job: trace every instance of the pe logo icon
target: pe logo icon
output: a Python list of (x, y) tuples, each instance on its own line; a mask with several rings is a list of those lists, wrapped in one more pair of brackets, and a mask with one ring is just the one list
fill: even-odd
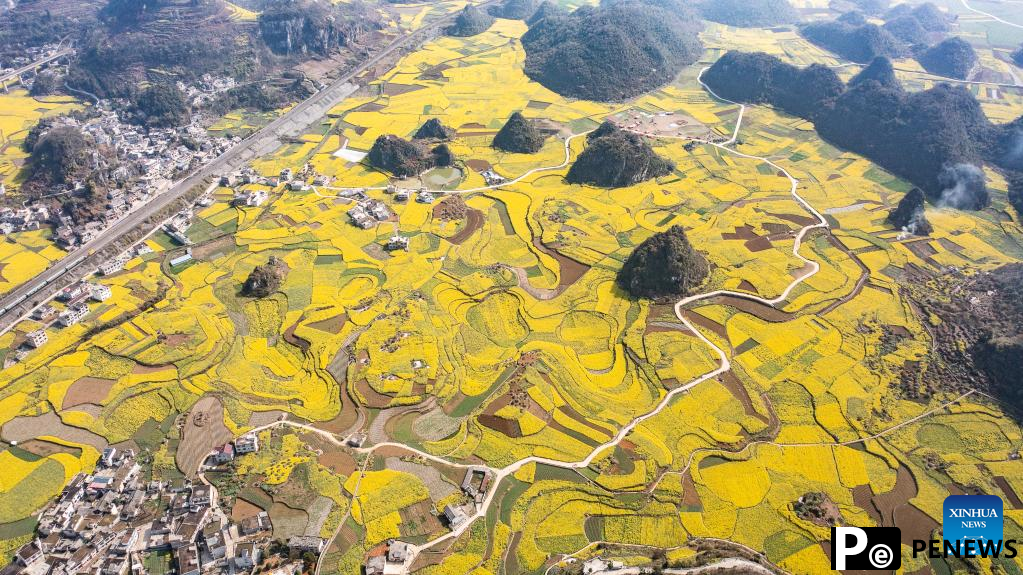
[(832, 550), (831, 569), (840, 571), (851, 570), (876, 570), (895, 571), (901, 567), (901, 530), (896, 527), (844, 527), (831, 527), (831, 538)]
[[(943, 529), (943, 539), (954, 548), (958, 545), (963, 549), (966, 541), (973, 540), (981, 544), (999, 542), (1003, 540), (1003, 502), (1000, 497), (992, 495), (950, 495), (944, 500)], [(971, 545), (972, 550), (978, 548)]]

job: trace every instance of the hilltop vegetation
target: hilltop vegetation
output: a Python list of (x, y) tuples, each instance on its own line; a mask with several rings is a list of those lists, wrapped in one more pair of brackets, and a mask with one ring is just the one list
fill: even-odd
[(826, 99), (835, 97), (843, 91), (842, 82), (831, 69), (816, 64), (803, 69), (785, 63), (773, 56), (761, 53), (728, 52), (703, 74), (703, 79), (719, 95), (732, 100), (756, 103), (769, 103), (797, 116), (805, 117), (811, 115)]
[(958, 37), (951, 37), (928, 49), (916, 59), (930, 73), (946, 77), (966, 80), (979, 61), (972, 45)]
[(771, 27), (794, 22), (798, 20), (798, 14), (787, 0), (705, 0), (699, 4), (699, 10), (702, 17), (708, 20), (732, 26), (743, 27)]
[(490, 8), (490, 13), (496, 17), (508, 19), (527, 20), (537, 12), (541, 5), (540, 0), (504, 0), (501, 4)]
[(927, 42), (929, 33), (917, 19), (910, 15), (903, 15), (888, 21), (882, 27), (896, 38), (906, 43), (913, 45), (923, 44)]
[(671, 173), (675, 166), (672, 162), (656, 154), (640, 135), (620, 129), (610, 122), (604, 122), (601, 126), (587, 136), (587, 147), (578, 157), (565, 177), (569, 183), (586, 184), (612, 188), (629, 186), (644, 181)]
[(435, 166), (448, 166), (455, 160), (447, 144), (440, 144), (432, 149), (428, 149), (419, 143), (409, 141), (394, 135), (382, 135), (377, 138), (367, 156), (370, 165), (390, 172), (399, 177), (406, 177), (415, 176)]
[[(813, 66), (801, 71), (764, 54), (727, 53), (704, 74), (704, 80), (719, 96), (738, 101), (767, 103), (813, 121), (820, 135), (837, 146), (861, 154), (922, 189), (932, 201), (966, 209), (978, 209), (988, 205), (987, 190), (977, 183), (977, 168), (987, 161), (1011, 170), (1023, 156), (1017, 149), (1023, 150), (1023, 120), (1006, 126), (992, 126), (971, 92), (964, 87), (941, 84), (921, 92), (908, 93), (890, 79), (884, 62), (875, 62), (845, 88), (823, 70), (811, 75), (807, 73)], [(804, 99), (793, 106), (793, 89)], [(803, 83), (793, 82), (792, 78), (801, 78)]]
[(1023, 45), (1021, 45), (1012, 55), (1013, 62), (1019, 67), (1023, 67)]
[(626, 260), (617, 276), (617, 284), (635, 298), (659, 298), (685, 295), (701, 284), (709, 273), (709, 267), (705, 257), (693, 248), (681, 226), (676, 225), (663, 232), (655, 234), (636, 247)]
[(1007, 176), (1008, 184), (1008, 200), (1011, 206), (1015, 209), (1017, 220), (1023, 217), (1023, 174), (1016, 172), (1012, 172)]
[(671, 11), (653, 4), (643, 4), (629, 1), (594, 7), (582, 7), (568, 15), (545, 17), (532, 23), (529, 30), (521, 39), (526, 53), (525, 74), (553, 91), (566, 96), (599, 101), (617, 101), (635, 96), (671, 81), (684, 66), (694, 62), (700, 53), (700, 43), (696, 35), (697, 23), (690, 13), (681, 10)]
[(493, 147), (504, 151), (516, 153), (535, 153), (541, 149), (545, 138), (532, 122), (526, 119), (519, 111), (512, 113), (508, 120), (494, 138)]
[(30, 180), (42, 180), (58, 184), (68, 184), (75, 180), (82, 180), (88, 177), (93, 166), (91, 152), (95, 144), (93, 140), (77, 128), (69, 126), (59, 126), (51, 129), (41, 136), (33, 148), (31, 158), (32, 170)]
[(447, 28), (446, 33), (451, 36), (464, 37), (474, 36), (483, 32), (490, 28), (494, 22), (494, 16), (481, 8), (473, 5), (468, 5), (458, 15), (453, 25)]
[(931, 225), (925, 218), (925, 194), (918, 188), (912, 188), (900, 201), (896, 208), (890, 212), (887, 220), (893, 227), (916, 235), (925, 236), (930, 234), (933, 230)]
[(275, 256), (270, 256), (269, 260), (264, 264), (256, 266), (245, 280), (242, 287), (242, 294), (249, 297), (262, 298), (268, 297), (279, 290), (287, 270), (286, 264)]
[(566, 16), (567, 12), (557, 4), (549, 0), (544, 0), (534, 12), (532, 15), (526, 18), (527, 25), (531, 26), (544, 19), (550, 17), (555, 17)]
[(444, 126), (442, 122), (436, 118), (431, 118), (425, 122), (416, 132), (413, 137), (415, 139), (429, 139), (444, 140), (449, 139), (454, 135), (454, 130), (448, 127)]
[(848, 87), (854, 87), (869, 81), (875, 82), (885, 88), (897, 89), (901, 89), (901, 85), (895, 73), (894, 68), (890, 60), (884, 57), (876, 58), (849, 81)]
[(141, 124), (154, 127), (171, 127), (180, 126), (188, 123), (190, 115), (190, 109), (181, 90), (174, 84), (166, 83), (162, 84), (155, 84), (144, 90), (135, 101), (134, 120)]
[(867, 63), (879, 56), (893, 58), (901, 55), (903, 51), (899, 41), (887, 30), (872, 23), (843, 20), (839, 19), (831, 22), (816, 22), (804, 25), (800, 29), (802, 35), (810, 41), (844, 58), (854, 62)]
[(889, 21), (902, 17), (910, 17), (916, 20), (920, 24), (922, 28), (929, 32), (947, 32), (950, 28), (950, 18), (934, 4), (930, 2), (928, 2), (915, 6), (904, 3), (898, 5), (894, 7), (885, 15), (885, 19)]

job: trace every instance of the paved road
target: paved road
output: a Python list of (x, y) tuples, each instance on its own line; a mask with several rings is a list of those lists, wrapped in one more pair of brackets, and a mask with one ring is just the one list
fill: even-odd
[[(279, 147), (282, 137), (299, 136), (306, 127), (354, 92), (359, 87), (352, 82), (356, 76), (398, 51), (425, 37), (454, 18), (455, 13), (400, 37), (351, 71), (234, 146), (223, 154), (157, 196), (143, 207), (118, 221), (96, 238), (53, 264), (47, 270), (0, 297), (0, 333), (6, 332), (33, 308), (32, 302), (46, 300), (56, 294), (58, 280), (67, 277), (73, 279), (85, 277), (95, 272), (95, 265), (83, 265), (88, 254), (98, 252), (112, 245), (123, 236), (183, 196), (191, 189), (208, 178), (215, 177), (242, 167), (251, 160), (270, 153)], [(497, 0), (488, 0), (480, 6), (491, 4)]]
[(68, 55), (74, 51), (70, 48), (65, 48), (52, 55), (0, 76), (0, 84), (5, 83), (9, 80), (27, 72), (33, 70), (53, 61)]

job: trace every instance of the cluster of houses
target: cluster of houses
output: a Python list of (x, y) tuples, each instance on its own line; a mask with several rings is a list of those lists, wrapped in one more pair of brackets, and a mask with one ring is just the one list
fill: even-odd
[[(218, 506), (216, 490), (209, 485), (178, 482), (145, 481), (133, 451), (111, 448), (104, 449), (93, 473), (76, 475), (52, 504), (40, 514), (35, 539), (17, 550), (12, 563), (0, 571), (1, 575), (146, 575), (152, 571), (164, 575), (239, 575), (252, 573), (259, 568), (269, 546), (272, 527), (269, 515), (263, 511), (236, 522), (230, 521)], [(287, 545), (293, 556), (309, 551), (318, 554), (324, 549), (324, 539), (303, 536), (290, 538)], [(240, 454), (255, 451), (259, 447), (253, 434), (234, 441), (234, 447)], [(272, 575), (295, 575), (301, 572), (302, 562), (298, 561), (276, 566)]]
[[(17, 232), (36, 230), (50, 221), (51, 215), (49, 209), (42, 205), (38, 205), (16, 209), (8, 207), (0, 208), (0, 234), (4, 235)], [(0, 196), (4, 195), (6, 189), (4, 185), (0, 183)]]
[(229, 463), (234, 460), (236, 456), (257, 452), (259, 448), (258, 439), (256, 435), (250, 433), (237, 438), (232, 442), (228, 442), (216, 448), (209, 456), (206, 463), (208, 467), (213, 467)]
[(214, 76), (210, 74), (205, 74), (192, 84), (187, 84), (179, 80), (177, 84), (178, 89), (184, 94), (185, 98), (191, 105), (193, 109), (201, 108), (208, 103), (212, 102), (222, 93), (236, 87), (237, 83), (235, 79), (228, 76)]
[(61, 310), (48, 303), (34, 309), (31, 318), (44, 326), (25, 334), (25, 341), (16, 349), (5, 357), (3, 367), (7, 368), (24, 359), (32, 349), (36, 349), (47, 343), (48, 339), (46, 328), (54, 325), (65, 328), (78, 324), (91, 310), (89, 302), (101, 303), (113, 296), (110, 286), (82, 281), (65, 288), (58, 293), (55, 299), (65, 305)]
[[(147, 202), (157, 193), (169, 188), (174, 179), (197, 165), (208, 163), (227, 149), (236, 140), (210, 136), (204, 126), (207, 119), (198, 114), (185, 127), (157, 129), (142, 127), (123, 121), (117, 110), (124, 107), (118, 103), (102, 100), (95, 106), (96, 116), (83, 121), (70, 117), (61, 117), (60, 124), (76, 127), (92, 137), (98, 147), (107, 147), (115, 151), (118, 163), (109, 173), (115, 185), (107, 192), (105, 210), (99, 220), (82, 225), (75, 225), (65, 217), (49, 218), (55, 227), (55, 241), (65, 249), (72, 249), (86, 243), (134, 208)], [(71, 193), (82, 190), (84, 182), (72, 182), (58, 189), (51, 190), (52, 194)]]
[(352, 208), (348, 211), (348, 215), (353, 225), (362, 229), (368, 229), (374, 226), (378, 222), (390, 220), (394, 214), (384, 203), (378, 200), (368, 199), (359, 202)]

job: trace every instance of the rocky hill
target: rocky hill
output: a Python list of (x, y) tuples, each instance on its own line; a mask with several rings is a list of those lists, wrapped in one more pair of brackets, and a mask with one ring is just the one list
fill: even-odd
[(287, 271), (287, 265), (277, 257), (271, 256), (267, 263), (255, 267), (242, 285), (242, 294), (249, 297), (262, 298), (268, 297), (279, 290)]
[(480, 7), (469, 5), (461, 11), (452, 25), (446, 29), (446, 33), (451, 36), (462, 37), (467, 37), (476, 35), (484, 32), (492, 26), (495, 20), (494, 16)]
[(676, 225), (663, 232), (655, 234), (636, 247), (626, 260), (617, 276), (617, 284), (635, 298), (652, 298), (675, 297), (685, 295), (701, 284), (709, 274), (709, 266), (704, 256), (695, 250), (690, 243), (683, 228)]
[(531, 26), (544, 19), (552, 16), (556, 17), (561, 16), (566, 16), (567, 12), (557, 4), (549, 0), (544, 0), (533, 13), (533, 14), (526, 19), (526, 23)]
[(532, 122), (526, 119), (519, 111), (512, 113), (508, 120), (494, 138), (492, 146), (503, 151), (517, 153), (535, 153), (542, 148), (545, 138)]
[(916, 18), (910, 15), (903, 15), (888, 21), (883, 25), (884, 29), (897, 39), (911, 45), (919, 45), (927, 42), (930, 34)]
[(888, 58), (882, 57), (876, 58), (849, 81), (849, 87), (854, 87), (866, 82), (871, 81), (875, 82), (886, 88), (901, 89), (901, 85), (895, 73), (892, 63)]
[(917, 59), (922, 66), (930, 73), (946, 77), (960, 79), (967, 79), (978, 63), (978, 58), (972, 45), (958, 37), (951, 37), (926, 50)]
[(1015, 64), (1020, 67), (1023, 67), (1023, 44), (1012, 54), (1012, 59)]
[(153, 127), (175, 127), (184, 125), (189, 122), (191, 110), (181, 90), (175, 84), (162, 83), (153, 85), (143, 90), (136, 100), (133, 112), (134, 120), (140, 124)]
[(699, 3), (699, 11), (702, 17), (711, 21), (738, 27), (771, 27), (794, 22), (799, 19), (797, 12), (787, 0), (705, 0)]
[(522, 20), (527, 20), (537, 12), (541, 5), (541, 0), (505, 0), (500, 4), (491, 8), (490, 13), (496, 17), (500, 18)]
[(633, 97), (673, 80), (683, 66), (693, 63), (700, 56), (701, 46), (696, 34), (699, 25), (693, 16), (680, 11), (670, 11), (656, 5), (629, 1), (614, 3), (597, 7), (584, 6), (565, 16), (555, 15), (536, 20), (521, 40), (526, 53), (525, 73), (550, 89), (565, 96), (598, 101), (618, 101)]
[(901, 3), (891, 9), (885, 16), (885, 21), (891, 21), (898, 18), (908, 16), (914, 18), (927, 32), (945, 32), (949, 31), (952, 18), (942, 11), (934, 4), (930, 2), (914, 5), (907, 3)]
[(423, 139), (444, 140), (450, 139), (454, 135), (454, 130), (443, 125), (439, 119), (435, 118), (431, 118), (424, 123), (414, 134), (413, 139), (419, 140)]
[(926, 364), (926, 371), (917, 375), (925, 386), (943, 391), (960, 391), (966, 387), (981, 389), (1014, 406), (1019, 406), (1023, 398), (1023, 388), (1019, 384), (1019, 360), (1023, 351), (1023, 264), (1014, 263), (970, 276), (959, 273), (947, 274), (912, 292), (923, 314), (939, 317), (941, 322), (931, 328), (933, 349)]
[(258, 20), (260, 36), (265, 45), (273, 52), (280, 55), (305, 54), (328, 55), (339, 50), (370, 31), (380, 27), (379, 19), (366, 7), (357, 3), (332, 3), (313, 0), (283, 0), (271, 4), (260, 14)]
[(933, 230), (931, 225), (925, 218), (925, 194), (918, 188), (914, 188), (900, 200), (896, 208), (890, 212), (887, 221), (895, 228), (915, 235), (928, 236)]
[(820, 108), (823, 102), (842, 93), (844, 85), (831, 69), (820, 65), (813, 65), (802, 69), (783, 62), (777, 58), (763, 53), (728, 52), (703, 74), (703, 80), (719, 95), (731, 100), (755, 103), (768, 103), (797, 116), (809, 117)]
[(630, 186), (640, 182), (670, 174), (674, 168), (674, 163), (656, 154), (640, 135), (620, 129), (610, 122), (606, 122), (587, 136), (587, 147), (574, 162), (566, 176), (567, 182), (577, 184), (588, 184), (610, 188)]
[[(1023, 163), (1023, 118), (1002, 126), (991, 125), (973, 94), (965, 87), (940, 84), (928, 90), (910, 93), (903, 90), (897, 82), (884, 84), (870, 78), (852, 82), (847, 89), (822, 70), (811, 76), (792, 67), (764, 54), (728, 53), (703, 74), (704, 81), (720, 96), (736, 101), (767, 103), (813, 121), (819, 134), (834, 145), (861, 154), (920, 188), (936, 203), (967, 209), (977, 209), (988, 205), (987, 190), (977, 182), (978, 166), (990, 163), (1006, 169), (1016, 169), (1016, 162)], [(884, 77), (883, 64), (877, 62), (870, 74)], [(803, 78), (803, 82), (793, 82), (792, 78)]]
[(879, 56), (894, 58), (902, 55), (904, 51), (900, 42), (890, 32), (879, 26), (870, 22), (858, 24), (847, 21), (836, 20), (828, 22), (816, 22), (804, 25), (800, 29), (802, 35), (810, 41), (848, 60), (860, 63), (867, 63)]
[(23, 55), (28, 48), (37, 47), (58, 42), (63, 38), (81, 39), (97, 26), (97, 14), (104, 4), (104, 0), (79, 0), (72, 2), (64, 0), (35, 0), (30, 2), (20, 2), (15, 9), (0, 11), (0, 62)]
[(401, 178), (419, 175), (432, 167), (451, 165), (454, 161), (453, 155), (446, 144), (441, 144), (431, 149), (419, 143), (409, 141), (394, 135), (384, 135), (378, 137), (367, 156), (369, 164), (377, 168), (388, 171)]

